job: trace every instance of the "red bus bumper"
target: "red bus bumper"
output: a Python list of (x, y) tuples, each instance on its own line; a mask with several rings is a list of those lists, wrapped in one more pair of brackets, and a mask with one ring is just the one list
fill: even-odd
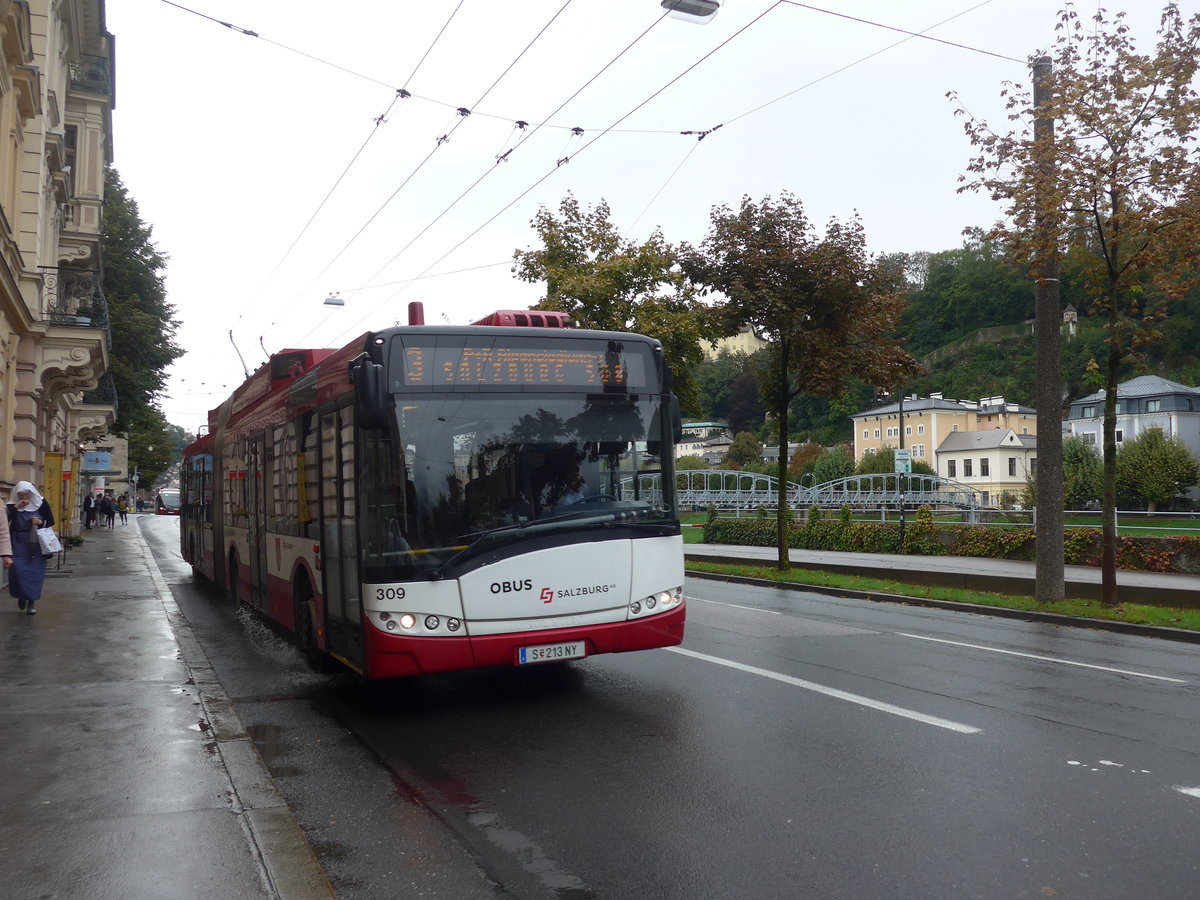
[(367, 651), (365, 674), (372, 679), (392, 678), (476, 668), (516, 665), (517, 652), (520, 647), (582, 640), (586, 642), (587, 656), (606, 653), (625, 652), (679, 645), (684, 637), (686, 602), (677, 608), (659, 615), (636, 620), (576, 628), (555, 629), (521, 633), (455, 638), (425, 638), (385, 634), (368, 622), (364, 625)]

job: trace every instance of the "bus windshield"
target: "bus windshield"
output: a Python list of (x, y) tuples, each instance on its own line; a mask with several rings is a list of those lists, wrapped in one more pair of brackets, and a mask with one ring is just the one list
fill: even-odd
[(368, 582), (441, 576), (446, 563), (468, 558), (473, 546), (491, 551), (513, 543), (554, 534), (567, 541), (589, 528), (623, 525), (662, 531), (677, 528), (673, 479), (664, 477), (661, 448), (669, 447), (660, 394), (593, 393), (466, 393), (407, 393), (395, 397), (394, 428), (369, 434), (361, 474), (365, 517), (363, 546)]

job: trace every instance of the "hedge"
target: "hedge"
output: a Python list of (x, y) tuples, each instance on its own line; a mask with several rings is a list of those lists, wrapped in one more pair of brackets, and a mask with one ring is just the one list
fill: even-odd
[[(1032, 529), (1014, 529), (978, 526), (950, 525), (935, 526), (931, 511), (923, 506), (906, 526), (903, 553), (910, 555), (948, 555), (1033, 561), (1035, 557), (1035, 538)], [(901, 552), (899, 523), (851, 522), (849, 508), (843, 508), (837, 518), (826, 518), (819, 508), (813, 507), (802, 524), (793, 523), (788, 533), (788, 546), (795, 549), (896, 554)], [(1119, 537), (1116, 565), (1124, 569), (1161, 572), (1200, 573), (1200, 536), (1162, 538)], [(718, 518), (711, 509), (703, 531), (705, 543), (771, 547), (777, 546), (775, 518)], [(1064, 560), (1067, 565), (1100, 566), (1103, 533), (1094, 529), (1071, 529), (1064, 534)]]

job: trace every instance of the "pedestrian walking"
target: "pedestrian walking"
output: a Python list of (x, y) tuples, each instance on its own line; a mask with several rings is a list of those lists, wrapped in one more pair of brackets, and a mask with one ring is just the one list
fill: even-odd
[(96, 503), (90, 491), (85, 497), (82, 505), (83, 513), (83, 524), (85, 528), (90, 530), (96, 519)]
[[(42, 553), (37, 537), (37, 528), (55, 525), (50, 505), (29, 481), (19, 481), (14, 488), (12, 498), (7, 506), (6, 522), (11, 553), (4, 561), (4, 566), (9, 569), (9, 591), (17, 599), (18, 607), (29, 615), (37, 614), (36, 605), (41, 595), (47, 569), (47, 556)], [(2, 539), (0, 539), (0, 555), (3, 555)]]
[(99, 508), (100, 513), (103, 518), (103, 527), (113, 529), (115, 526), (116, 505), (114, 499), (107, 493), (100, 499)]
[(117, 511), (121, 524), (127, 524), (128, 502), (127, 494), (123, 494), (118, 498), (117, 505)]

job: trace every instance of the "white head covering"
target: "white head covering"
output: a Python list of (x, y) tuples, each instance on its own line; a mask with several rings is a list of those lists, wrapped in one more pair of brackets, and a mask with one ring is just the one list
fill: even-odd
[(28, 509), (35, 511), (39, 509), (44, 501), (44, 498), (33, 484), (27, 481), (18, 481), (14, 487), (9, 502), (15, 505), (19, 498), (19, 494), (23, 492), (28, 492), (31, 494)]

